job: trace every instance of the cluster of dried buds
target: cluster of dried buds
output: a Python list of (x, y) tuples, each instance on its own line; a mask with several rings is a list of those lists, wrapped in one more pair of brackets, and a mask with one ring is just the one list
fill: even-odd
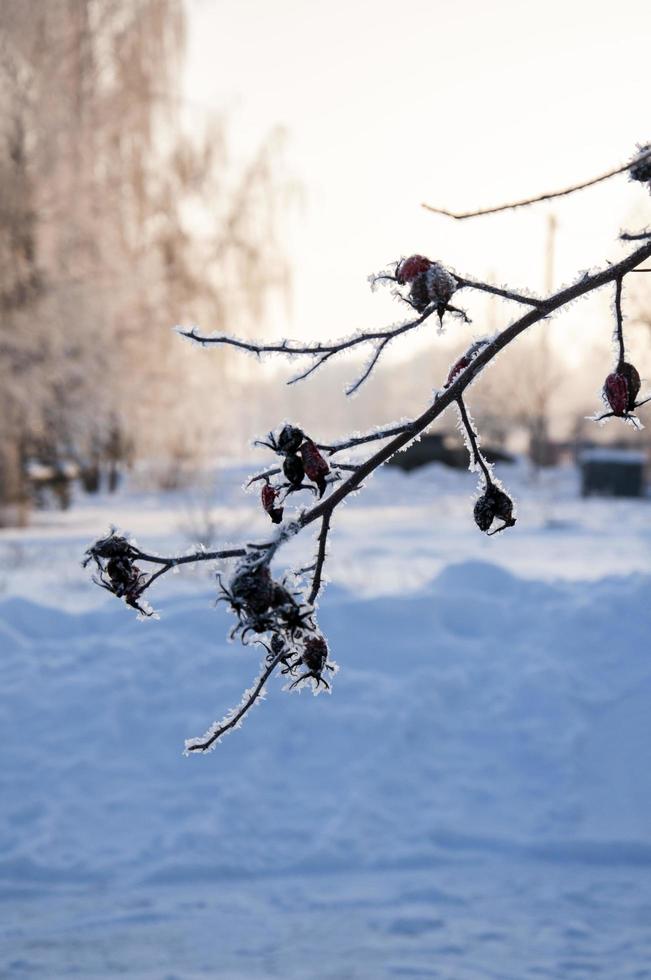
[(226, 601), (237, 618), (237, 624), (231, 632), (231, 638), (239, 634), (242, 642), (247, 643), (247, 634), (255, 634), (258, 638), (263, 634), (271, 634), (270, 647), (260, 639), (268, 651), (267, 662), (277, 659), (283, 665), (282, 672), (294, 678), (297, 670), (304, 667), (307, 671), (296, 679), (290, 687), (297, 687), (303, 680), (312, 679), (316, 689), (321, 684), (328, 688), (328, 684), (322, 676), (324, 669), (335, 670), (328, 662), (328, 646), (316, 624), (313, 605), (301, 602), (300, 592), (291, 592), (286, 584), (273, 580), (266, 558), (249, 554), (239, 562), (227, 586), (219, 578), (220, 590), (218, 601)]
[(449, 311), (458, 314), (467, 320), (466, 313), (450, 305), (450, 300), (461, 284), (444, 266), (421, 255), (415, 254), (397, 262), (394, 275), (383, 274), (375, 277), (374, 281), (385, 279), (396, 282), (401, 286), (409, 286), (407, 293), (401, 297), (418, 312), (423, 314), (430, 306), (435, 309), (441, 323), (445, 312)]
[[(313, 441), (298, 427), (286, 423), (277, 437), (271, 431), (267, 441), (258, 442), (283, 457), (282, 472), (287, 482), (275, 487), (267, 480), (262, 488), (261, 495), (262, 506), (273, 522), (279, 524), (283, 518), (283, 507), (279, 505), (289, 493), (304, 489), (310, 489), (322, 497), (325, 491), (330, 467)], [(306, 478), (310, 483), (303, 483)]]
[[(268, 654), (266, 659), (268, 664), (279, 656), (282, 664), (281, 673), (292, 677), (292, 682), (289, 686), (290, 690), (295, 689), (307, 681), (313, 681), (313, 691), (318, 691), (319, 686), (323, 685), (326, 690), (330, 690), (330, 683), (322, 676), (326, 669), (332, 672), (336, 672), (336, 666), (328, 661), (329, 652), (326, 640), (320, 633), (304, 635), (293, 647), (287, 647), (283, 638), (278, 634), (273, 634)], [(297, 677), (296, 672), (304, 667), (304, 672)]]
[(123, 598), (127, 605), (137, 610), (144, 616), (152, 616), (152, 610), (147, 606), (143, 606), (139, 600), (149, 580), (147, 574), (141, 571), (134, 563), (135, 552), (132, 545), (123, 537), (112, 533), (106, 537), (97, 541), (86, 551), (82, 566), (86, 567), (93, 560), (98, 568), (98, 575), (92, 577), (95, 582), (119, 598)]
[(244, 643), (248, 633), (282, 632), (293, 638), (305, 630), (314, 630), (313, 607), (297, 602), (298, 593), (292, 593), (284, 583), (277, 582), (272, 578), (266, 556), (248, 555), (239, 562), (227, 586), (218, 578), (220, 589), (218, 601), (227, 601), (239, 621), (230, 636), (240, 635)]

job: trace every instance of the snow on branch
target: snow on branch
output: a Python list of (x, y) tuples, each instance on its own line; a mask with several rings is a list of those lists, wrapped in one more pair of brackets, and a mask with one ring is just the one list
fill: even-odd
[[(180, 332), (201, 345), (228, 345), (260, 355), (264, 353), (313, 358), (310, 366), (293, 380), (309, 376), (334, 355), (369, 343), (373, 352), (363, 372), (349, 390), (354, 390), (368, 378), (388, 344), (437, 314), (440, 323), (451, 314), (467, 319), (465, 312), (450, 302), (462, 288), (485, 291), (527, 308), (497, 335), (476, 340), (454, 364), (419, 417), (385, 425), (365, 434), (349, 434), (328, 444), (288, 422), (257, 442), (275, 456), (277, 461), (249, 479), (247, 488), (260, 483), (260, 506), (272, 525), (264, 540), (212, 551), (201, 549), (184, 555), (163, 557), (141, 549), (115, 531), (95, 542), (85, 553), (84, 564), (95, 563), (95, 582), (146, 617), (153, 615), (142, 595), (162, 576), (178, 566), (212, 560), (234, 561), (227, 572), (217, 576), (217, 602), (225, 603), (234, 619), (230, 635), (248, 646), (252, 641), (268, 650), (261, 672), (238, 705), (201, 737), (186, 742), (186, 753), (205, 752), (241, 723), (247, 712), (264, 696), (265, 685), (276, 670), (287, 677), (289, 691), (310, 685), (314, 693), (330, 689), (330, 680), (338, 668), (330, 659), (327, 641), (318, 625), (316, 603), (323, 587), (329, 535), (336, 509), (347, 497), (360, 489), (371, 474), (419, 436), (451, 406), (455, 406), (472, 469), (479, 474), (480, 484), (472, 515), (479, 530), (491, 535), (514, 527), (513, 503), (482, 453), (478, 429), (467, 410), (465, 393), (482, 371), (523, 332), (590, 292), (614, 284), (617, 361), (602, 387), (607, 411), (599, 420), (613, 416), (638, 426), (634, 411), (651, 401), (651, 395), (640, 400), (640, 375), (627, 358), (623, 308), (625, 279), (651, 257), (651, 233), (624, 233), (620, 238), (640, 244), (621, 260), (581, 276), (574, 283), (542, 299), (464, 278), (420, 254), (403, 258), (372, 279), (373, 283), (391, 283), (398, 299), (416, 310), (417, 317), (386, 330), (362, 332), (339, 342), (303, 345), (287, 339), (275, 344), (256, 344), (225, 335), (204, 336), (193, 330)], [(319, 521), (314, 562), (309, 567), (286, 571), (280, 579), (270, 567), (285, 543)], [(631, 179), (651, 184), (651, 145), (644, 145), (632, 163), (573, 188), (510, 205), (452, 217), (489, 213), (569, 193), (627, 170)], [(360, 462), (338, 463), (332, 459), (337, 453), (376, 442), (382, 445)], [(287, 512), (292, 502), (300, 499), (304, 503)]]

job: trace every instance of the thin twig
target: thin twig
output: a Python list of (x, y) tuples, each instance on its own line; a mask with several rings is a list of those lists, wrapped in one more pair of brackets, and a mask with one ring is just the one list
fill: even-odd
[(187, 753), (198, 751), (205, 752), (220, 738), (230, 730), (235, 727), (257, 700), (270, 676), (286, 654), (285, 650), (281, 651), (274, 658), (263, 670), (256, 683), (244, 699), (239, 708), (230, 718), (227, 714), (225, 719), (215, 727), (212, 725), (204, 739), (193, 739), (186, 741), (185, 749)]
[(354, 383), (346, 388), (346, 395), (353, 395), (369, 377), (388, 343), (391, 338), (386, 338), (377, 346), (375, 351), (367, 366), (362, 373)]
[(651, 230), (649, 230), (639, 233), (623, 233), (619, 236), (621, 240), (628, 241), (632, 241), (643, 240), (651, 237)]
[(455, 272), (455, 277), (459, 283), (460, 287), (465, 287), (487, 292), (525, 305), (536, 307), (540, 305), (543, 301), (539, 299), (521, 294), (485, 283), (467, 279), (460, 277)]
[(357, 390), (370, 373), (386, 345), (395, 338), (420, 326), (435, 312), (434, 304), (430, 304), (418, 317), (382, 331), (361, 332), (349, 338), (328, 344), (317, 343), (304, 345), (294, 341), (285, 340), (279, 343), (266, 344), (246, 341), (227, 335), (205, 336), (197, 333), (194, 328), (187, 330), (177, 328), (179, 334), (203, 346), (210, 345), (227, 345), (259, 355), (267, 353), (276, 353), (288, 356), (306, 356), (315, 358), (315, 362), (304, 371), (290, 379), (287, 383), (293, 384), (308, 377), (331, 357), (362, 344), (375, 342), (378, 348), (372, 360), (371, 369), (365, 371), (361, 378), (349, 389), (349, 393)]
[(487, 464), (480, 450), (476, 432), (472, 423), (468, 415), (463, 396), (459, 395), (457, 403), (461, 420), (469, 440), (472, 460), (482, 471), (484, 476), (487, 487), (491, 485), (493, 481)]
[(622, 294), (622, 285), (623, 277), (619, 276), (615, 281), (616, 290), (615, 291), (616, 331), (616, 335), (619, 349), (619, 353), (618, 370), (625, 361), (625, 348), (623, 332)]
[(313, 605), (317, 597), (321, 587), (322, 581), (322, 572), (326, 557), (326, 546), (332, 512), (331, 510), (326, 510), (323, 515), (321, 529), (318, 540), (318, 549), (311, 590), (308, 599), (309, 605)]
[(141, 596), (144, 592), (148, 590), (153, 583), (160, 577), (170, 570), (174, 566), (168, 565), (163, 565), (159, 570), (154, 573), (144, 585), (140, 588), (138, 592), (138, 596)]
[(246, 550), (242, 548), (227, 549), (219, 551), (208, 552), (203, 550), (189, 555), (169, 557), (163, 557), (146, 553), (131, 544), (131, 553), (134, 558), (138, 560), (163, 565), (167, 565), (171, 568), (176, 566), (203, 561), (214, 560), (225, 558), (240, 557), (246, 555)]
[(332, 455), (345, 449), (352, 448), (369, 442), (394, 436), (407, 430), (413, 425), (412, 420), (383, 430), (376, 431), (363, 436), (356, 436), (340, 442), (328, 445), (319, 443), (316, 447)]
[(263, 480), (268, 480), (269, 477), (280, 474), (282, 471), (280, 467), (273, 467), (275, 468), (270, 468), (262, 472), (251, 477), (248, 481), (246, 485), (247, 488), (256, 482)]
[(633, 160), (620, 167), (609, 171), (597, 177), (561, 190), (542, 194), (537, 196), (497, 206), (465, 212), (454, 212), (441, 208), (434, 207), (426, 203), (421, 205), (425, 210), (459, 220), (506, 211), (568, 195), (599, 183), (628, 170), (637, 163), (651, 157), (651, 149), (640, 154)]
[(134, 560), (157, 564), (161, 566), (138, 591), (138, 596), (140, 596), (151, 587), (156, 580), (174, 568), (184, 564), (213, 560), (246, 556), (247, 550), (243, 548), (228, 549), (214, 552), (201, 551), (190, 555), (165, 558), (143, 552), (131, 544), (130, 549), (131, 556)]

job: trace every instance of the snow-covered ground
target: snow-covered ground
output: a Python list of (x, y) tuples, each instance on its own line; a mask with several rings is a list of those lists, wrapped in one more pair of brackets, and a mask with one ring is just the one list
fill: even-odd
[[(136, 535), (139, 545), (165, 552), (189, 546), (180, 528), (192, 519), (183, 495), (126, 494), (81, 504), (67, 514), (42, 514), (28, 530), (0, 532), (0, 669), (2, 677), (0, 823), (0, 977), (262, 978), (439, 978), (451, 980), (600, 977), (609, 980), (651, 979), (651, 501), (580, 500), (573, 472), (558, 470), (530, 486), (523, 471), (503, 466), (500, 474), (519, 499), (519, 520), (514, 530), (486, 539), (471, 524), (472, 475), (432, 467), (409, 475), (385, 469), (337, 514), (320, 620), (339, 666), (332, 697), (283, 693), (275, 679), (242, 728), (206, 756), (182, 757), (182, 745), (237, 701), (258, 670), (257, 652), (225, 643), (229, 614), (213, 606), (214, 582), (205, 567), (165, 577), (150, 596), (162, 619), (141, 624), (123, 604), (90, 584), (78, 561), (86, 545), (114, 523)], [(234, 469), (217, 478), (219, 541), (254, 540), (268, 529), (255, 498), (239, 491), (243, 473)], [(299, 541), (278, 558), (300, 563), (311, 550)]]

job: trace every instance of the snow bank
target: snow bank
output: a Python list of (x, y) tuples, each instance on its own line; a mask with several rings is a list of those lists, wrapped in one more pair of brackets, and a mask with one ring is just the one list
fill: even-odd
[(12, 598), (0, 604), (4, 701), (0, 729), (4, 753), (0, 873), (37, 891), (54, 883), (125, 878), (141, 882), (189, 882), (251, 873), (417, 864), (451, 848), (517, 849), (525, 853), (572, 856), (581, 861), (651, 860), (651, 774), (647, 751), (651, 742), (648, 578), (614, 578), (595, 583), (549, 584), (523, 580), (484, 562), (468, 562), (448, 568), (417, 598), (356, 601), (332, 590), (321, 617), (341, 669), (332, 699), (287, 695), (270, 682), (268, 700), (246, 720), (245, 727), (209, 757), (182, 758), (183, 739), (200, 733), (238, 697), (258, 670), (257, 653), (222, 643), (228, 620), (202, 600), (172, 602), (162, 623), (139, 625), (118, 602), (78, 617)]

